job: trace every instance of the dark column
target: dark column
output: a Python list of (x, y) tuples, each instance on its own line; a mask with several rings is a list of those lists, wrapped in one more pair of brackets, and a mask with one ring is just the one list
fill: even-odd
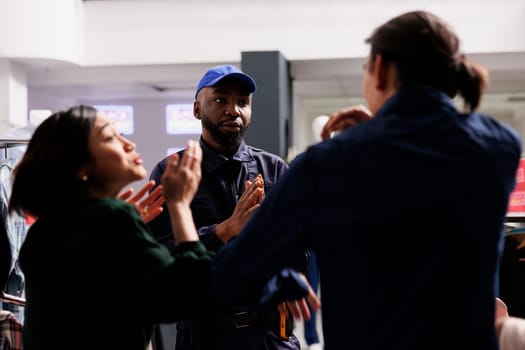
[(248, 144), (265, 150), (278, 155), (285, 159), (288, 151), (289, 141), (288, 129), (291, 116), (291, 81), (288, 62), (279, 51), (265, 51), (263, 52), (242, 52), (241, 69), (255, 79), (257, 86), (257, 90), (253, 96), (252, 109), (252, 121), (245, 138)]

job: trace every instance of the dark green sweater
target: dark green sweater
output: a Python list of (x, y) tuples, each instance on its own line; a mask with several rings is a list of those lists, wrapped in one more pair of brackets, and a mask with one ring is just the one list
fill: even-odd
[(188, 319), (207, 311), (209, 307), (208, 276), (212, 256), (199, 241), (180, 244), (172, 255), (150, 235), (149, 229), (143, 222), (134, 207), (118, 199), (109, 198), (101, 200), (94, 200), (71, 208), (53, 217), (40, 218), (31, 226), (21, 251), (21, 266), (26, 278), (26, 295), (27, 303), (23, 333), (24, 349), (144, 349), (151, 338), (153, 325), (158, 322), (172, 322), (178, 319)]

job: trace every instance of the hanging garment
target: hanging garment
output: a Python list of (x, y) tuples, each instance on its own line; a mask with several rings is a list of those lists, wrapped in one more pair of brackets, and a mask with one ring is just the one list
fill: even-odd
[(0, 350), (22, 350), (22, 326), (13, 313), (5, 310), (0, 310)]
[[(7, 158), (0, 161), (0, 214), (4, 221), (8, 237), (11, 254), (11, 262), (10, 271), (5, 286), (2, 286), (3, 290), (8, 294), (23, 298), (25, 297), (24, 284), (24, 276), (19, 266), (18, 259), (19, 252), (26, 235), (26, 225), (25, 218), (16, 213), (8, 213), (8, 203), (11, 192), (11, 174), (16, 162), (15, 158)], [(23, 310), (21, 306), (5, 303), (3, 302), (2, 309), (13, 312), (18, 320), (23, 324)]]

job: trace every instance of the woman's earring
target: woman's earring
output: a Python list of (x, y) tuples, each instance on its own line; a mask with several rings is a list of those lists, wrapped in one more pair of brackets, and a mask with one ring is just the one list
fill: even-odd
[(88, 178), (88, 176), (87, 175), (83, 175), (81, 179), (83, 180), (81, 181), (87, 182)]

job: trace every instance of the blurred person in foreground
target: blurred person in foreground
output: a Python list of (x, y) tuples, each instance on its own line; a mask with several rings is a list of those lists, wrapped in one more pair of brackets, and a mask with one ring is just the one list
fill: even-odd
[[(201, 149), (196, 142), (190, 141), (184, 155), (171, 157), (161, 181), (164, 198), (178, 246), (172, 254), (152, 237), (143, 219), (149, 220), (158, 213), (162, 199), (130, 197), (131, 191), (118, 193), (127, 185), (148, 175), (134, 144), (119, 133), (111, 121), (91, 107), (81, 105), (53, 114), (36, 128), (23, 157), (14, 170), (14, 181), (9, 206), (9, 210), (36, 216), (37, 220), (30, 228), (20, 254), (21, 267), (26, 279), (26, 302), (23, 342), (24, 349), (147, 349), (155, 322), (176, 320), (207, 309), (203, 301), (212, 256), (199, 241), (189, 206), (200, 180)], [(128, 204), (119, 197), (131, 199)], [(161, 191), (152, 194), (156, 197)]]
[[(475, 112), (488, 81), (487, 71), (461, 54), (458, 37), (443, 20), (428, 12), (414, 11), (397, 16), (378, 27), (366, 41), (372, 46), (364, 70), (362, 91), (368, 107), (356, 106), (334, 114), (323, 128), (323, 138), (344, 129), (339, 135), (312, 146), (294, 160), (289, 169), (234, 241), (217, 253), (212, 271), (212, 292), (223, 304), (250, 305), (273, 294), (295, 294), (307, 286), (293, 271), (289, 271), (290, 281), (277, 291), (266, 288), (268, 282), (307, 249), (315, 251), (320, 268), (323, 334), (325, 349), (457, 350), (462, 349), (493, 350), (498, 348), (494, 325), (495, 277), (509, 195), (514, 188), (516, 171), (521, 152), (521, 143), (517, 132), (487, 116)], [(459, 111), (452, 99), (458, 94), (463, 97), (466, 112)], [(253, 262), (245, 266), (246, 258)]]

